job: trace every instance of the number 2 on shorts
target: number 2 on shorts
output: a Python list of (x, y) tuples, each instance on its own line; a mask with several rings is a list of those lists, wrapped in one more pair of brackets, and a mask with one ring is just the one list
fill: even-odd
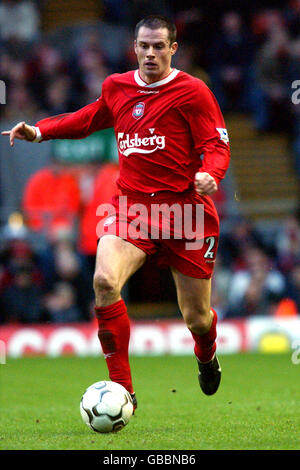
[(215, 243), (215, 238), (214, 236), (210, 236), (205, 239), (205, 243), (207, 243), (209, 245), (207, 250), (204, 255), (204, 259), (205, 258), (213, 259), (214, 257), (214, 252), (212, 251), (214, 247)]

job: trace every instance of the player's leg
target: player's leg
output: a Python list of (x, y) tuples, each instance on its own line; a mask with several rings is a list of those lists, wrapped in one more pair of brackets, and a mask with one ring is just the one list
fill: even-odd
[(113, 235), (105, 235), (99, 241), (96, 258), (96, 264), (94, 276), (94, 287), (96, 302), (95, 311), (98, 322), (98, 335), (106, 361), (109, 372), (110, 379), (121, 384), (132, 394), (134, 393), (128, 355), (128, 350), (130, 335), (130, 324), (125, 303), (121, 297), (121, 292), (122, 288), (131, 275), (141, 267), (146, 258), (146, 254), (142, 250), (130, 243), (120, 238)]
[(221, 371), (219, 363), (215, 353), (216, 351), (216, 334), (217, 314), (211, 307), (211, 279), (201, 279), (190, 277), (180, 272), (176, 269), (172, 267), (172, 272), (176, 287), (179, 307), (183, 316), (185, 322), (192, 335), (195, 342), (194, 352), (198, 361), (199, 371), (199, 379), (200, 385), (204, 393), (211, 395), (217, 391), (221, 377)]
[(131, 243), (115, 235), (105, 235), (99, 240), (96, 257), (96, 263), (94, 275), (94, 288), (97, 307), (103, 307), (111, 304), (121, 299), (121, 292), (122, 288), (128, 279), (142, 266), (146, 259), (146, 255), (144, 251)]

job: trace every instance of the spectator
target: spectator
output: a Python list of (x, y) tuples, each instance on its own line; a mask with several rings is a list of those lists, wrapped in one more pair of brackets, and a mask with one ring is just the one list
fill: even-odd
[(101, 92), (102, 83), (107, 76), (108, 72), (103, 62), (101, 51), (91, 47), (89, 47), (81, 52), (81, 54), (79, 57), (79, 68), (84, 89), (84, 102), (89, 103), (95, 101), (99, 96)]
[(79, 232), (79, 251), (87, 256), (95, 257), (97, 246), (97, 234), (96, 232), (97, 226), (105, 216), (101, 217), (97, 216), (97, 208), (102, 204), (111, 203), (111, 199), (117, 192), (116, 180), (119, 178), (119, 165), (115, 163), (105, 163), (99, 170), (94, 183), (94, 191), (91, 199), (86, 204), (82, 212), (82, 215), (80, 219)]
[(64, 282), (59, 282), (54, 285), (53, 291), (46, 296), (44, 305), (45, 305), (46, 312), (45, 314), (47, 318), (50, 322), (57, 323), (61, 323), (78, 322), (82, 321), (82, 316), (79, 308), (76, 302), (76, 292), (70, 283)]
[(288, 217), (287, 217), (279, 229), (275, 240), (277, 252), (278, 264), (281, 271), (285, 273), (289, 273), (293, 268), (300, 260), (300, 226), (298, 218), (293, 213)]
[(14, 280), (11, 286), (5, 289), (3, 293), (3, 303), (6, 321), (10, 322), (25, 323), (39, 322), (41, 318), (42, 306), (41, 302), (42, 300), (42, 293), (40, 288), (34, 284), (30, 267), (24, 266), (18, 268), (15, 273)]
[(221, 254), (216, 260), (214, 271), (214, 276), (212, 282), (212, 297), (211, 302), (213, 307), (217, 312), (219, 318), (222, 319), (226, 316), (228, 303), (228, 299), (229, 289), (232, 277), (232, 272), (229, 268), (224, 265)]
[[(26, 84), (32, 95), (39, 104), (42, 110), (48, 113), (54, 111), (52, 103), (52, 97), (48, 95), (50, 94), (55, 83), (61, 81), (57, 85), (58, 87), (67, 86), (66, 92), (66, 96), (64, 96), (61, 106), (66, 105), (64, 109), (67, 112), (72, 110), (72, 98), (68, 95), (70, 86), (73, 79), (70, 74), (67, 62), (64, 58), (61, 51), (43, 38), (41, 42), (34, 44), (33, 49), (26, 62)], [(61, 82), (64, 77), (65, 82)]]
[(288, 298), (295, 302), (298, 314), (300, 314), (300, 261), (298, 261), (293, 267), (287, 277), (287, 298)]
[(262, 131), (278, 130), (276, 131), (291, 130), (292, 123), (292, 119), (290, 102), (291, 86), (289, 74), (289, 70), (291, 66), (290, 49), (290, 41), (286, 27), (284, 26), (283, 19), (275, 15), (268, 19), (267, 36), (266, 40), (261, 47), (257, 50), (254, 62), (254, 79), (251, 87), (252, 105), (251, 105), (257, 130)]
[(39, 110), (33, 95), (27, 85), (27, 63), (25, 57), (18, 57), (14, 54), (10, 54), (5, 48), (1, 53), (0, 58), (0, 72), (1, 78), (4, 82), (6, 87), (6, 105), (0, 108), (2, 118), (8, 120), (20, 119), (25, 115), (30, 120), (35, 119)]
[(32, 1), (20, 0), (2, 0), (0, 6), (0, 33), (2, 41), (12, 41), (16, 40), (23, 43), (31, 42), (38, 38), (40, 20), (38, 11), (35, 5)]
[(7, 100), (7, 104), (4, 108), (2, 116), (5, 120), (22, 119), (25, 115), (27, 119), (34, 119), (38, 112), (38, 108), (34, 100), (26, 88), (24, 84), (16, 84), (18, 85), (13, 85), (9, 88), (8, 93)]
[(20, 271), (24, 268), (28, 268), (32, 275), (33, 282), (37, 285), (42, 286), (44, 281), (42, 273), (40, 269), (37, 255), (35, 254), (30, 245), (26, 240), (19, 239), (12, 239), (7, 242), (7, 246), (3, 249), (1, 257), (4, 269), (3, 278), (7, 279), (4, 284), (9, 285), (13, 282), (14, 277), (15, 273)]
[[(72, 93), (77, 99), (75, 110), (78, 109), (79, 104), (84, 105), (93, 101), (99, 97), (101, 93), (101, 84), (109, 73), (108, 64), (110, 62), (103, 49), (103, 41), (98, 30), (89, 30), (80, 37), (80, 42), (76, 43), (75, 44), (69, 58), (69, 66), (72, 71), (72, 76), (73, 86)], [(102, 25), (100, 25), (99, 30), (103, 29)]]
[(257, 50), (267, 41), (271, 31), (274, 31), (281, 28), (285, 24), (282, 12), (276, 9), (261, 9), (257, 12), (254, 12), (251, 22), (251, 29), (256, 47)]
[[(175, 21), (177, 30), (177, 36), (181, 45), (176, 53), (179, 53), (179, 57), (175, 58), (175, 64), (177, 64), (179, 58), (181, 58), (182, 68), (179, 64), (179, 69), (188, 71), (195, 67), (206, 69), (208, 65), (207, 51), (211, 44), (211, 26), (202, 11), (202, 7), (189, 6), (186, 4), (182, 4), (180, 10), (176, 15)], [(189, 65), (184, 62), (184, 57), (187, 56), (192, 63)], [(181, 53), (183, 57), (180, 57)]]
[(79, 187), (77, 181), (70, 170), (55, 162), (50, 167), (43, 168), (34, 174), (28, 181), (24, 190), (23, 201), (23, 209), (27, 220), (27, 224), (30, 229), (34, 231), (43, 231), (48, 237), (51, 236), (51, 232), (56, 230), (56, 227), (62, 226), (66, 226), (73, 229), (78, 216), (81, 201)]
[(140, 19), (153, 14), (166, 15), (164, 16), (171, 17), (171, 8), (168, 0), (129, 0), (130, 13), (129, 20), (130, 22), (129, 27), (135, 26)]
[(246, 265), (245, 256), (248, 250), (253, 247), (257, 247), (265, 250), (265, 244), (263, 238), (257, 230), (251, 220), (243, 217), (236, 217), (229, 232), (222, 234), (220, 241), (220, 246), (219, 251), (221, 252), (224, 264), (234, 270), (241, 269)]
[(70, 78), (66, 75), (58, 75), (46, 86), (45, 95), (45, 109), (52, 115), (60, 114), (66, 110), (66, 109), (70, 109), (71, 97), (71, 92), (72, 86)]
[(278, 303), (285, 296), (285, 280), (283, 275), (273, 267), (271, 259), (261, 250), (257, 248), (249, 248), (246, 254), (246, 265), (245, 269), (238, 270), (232, 277), (228, 296), (229, 306), (227, 316), (232, 317), (237, 317), (255, 315), (272, 315)]
[(131, 20), (130, 19), (131, 17), (130, 0), (102, 0), (102, 3), (104, 11), (104, 18), (106, 22), (112, 23), (116, 25), (124, 23), (129, 24)]
[(27, 72), (26, 71), (27, 67), (27, 63), (25, 57), (16, 57), (15, 55), (11, 54), (5, 49), (1, 52), (1, 56), (0, 67), (1, 77), (7, 85), (23, 85), (25, 84)]
[(90, 271), (90, 267), (85, 260), (85, 258), (78, 253), (75, 246), (73, 232), (67, 228), (57, 227), (53, 233), (51, 243), (46, 250), (40, 253), (40, 257), (48, 292), (53, 290), (55, 285), (61, 282), (69, 284), (75, 292), (77, 306), (81, 313), (81, 320), (90, 320), (90, 303), (93, 298), (92, 285), (90, 281), (92, 275)]
[(3, 260), (5, 264), (5, 274), (2, 278), (3, 285), (2, 294), (2, 301), (4, 312), (4, 317), (6, 321), (13, 322), (28, 323), (40, 321), (42, 312), (43, 278), (41, 272), (38, 267), (35, 256), (30, 247), (25, 241), (12, 241), (7, 248), (6, 252), (3, 256)]
[(293, 38), (299, 38), (300, 24), (300, 0), (290, 0), (286, 9), (284, 13), (285, 22), (286, 22), (290, 37)]
[(250, 78), (250, 70), (253, 54), (253, 42), (250, 36), (243, 24), (242, 17), (236, 12), (232, 11), (226, 13), (222, 19), (221, 30), (212, 41), (210, 51), (209, 70), (212, 82), (212, 87), (215, 94), (222, 109), (225, 111), (249, 110), (249, 105), (248, 101)]

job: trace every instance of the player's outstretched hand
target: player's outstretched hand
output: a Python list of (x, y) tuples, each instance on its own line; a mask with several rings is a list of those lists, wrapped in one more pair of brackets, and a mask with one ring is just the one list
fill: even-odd
[(217, 190), (218, 189), (217, 184), (215, 180), (209, 173), (205, 172), (197, 172), (195, 176), (195, 181), (194, 183), (196, 192), (201, 195), (210, 195), (214, 194)]
[(18, 139), (23, 140), (32, 141), (35, 139), (36, 135), (36, 131), (34, 127), (29, 125), (27, 125), (24, 121), (19, 123), (10, 130), (1, 132), (2, 135), (9, 135), (10, 141), (10, 145), (13, 146), (14, 144), (14, 139)]

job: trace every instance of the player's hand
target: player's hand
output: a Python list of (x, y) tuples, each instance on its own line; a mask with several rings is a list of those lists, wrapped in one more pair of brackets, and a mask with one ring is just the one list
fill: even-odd
[(23, 140), (32, 141), (35, 139), (36, 135), (36, 131), (34, 127), (29, 125), (27, 125), (24, 121), (19, 123), (10, 130), (8, 131), (4, 131), (0, 134), (5, 135), (9, 135), (10, 139), (10, 145), (13, 146), (14, 144), (14, 140), (17, 139)]
[(217, 190), (218, 188), (217, 184), (215, 180), (209, 173), (205, 172), (197, 172), (195, 175), (195, 179), (194, 183), (196, 192), (201, 195), (210, 195), (214, 194)]

